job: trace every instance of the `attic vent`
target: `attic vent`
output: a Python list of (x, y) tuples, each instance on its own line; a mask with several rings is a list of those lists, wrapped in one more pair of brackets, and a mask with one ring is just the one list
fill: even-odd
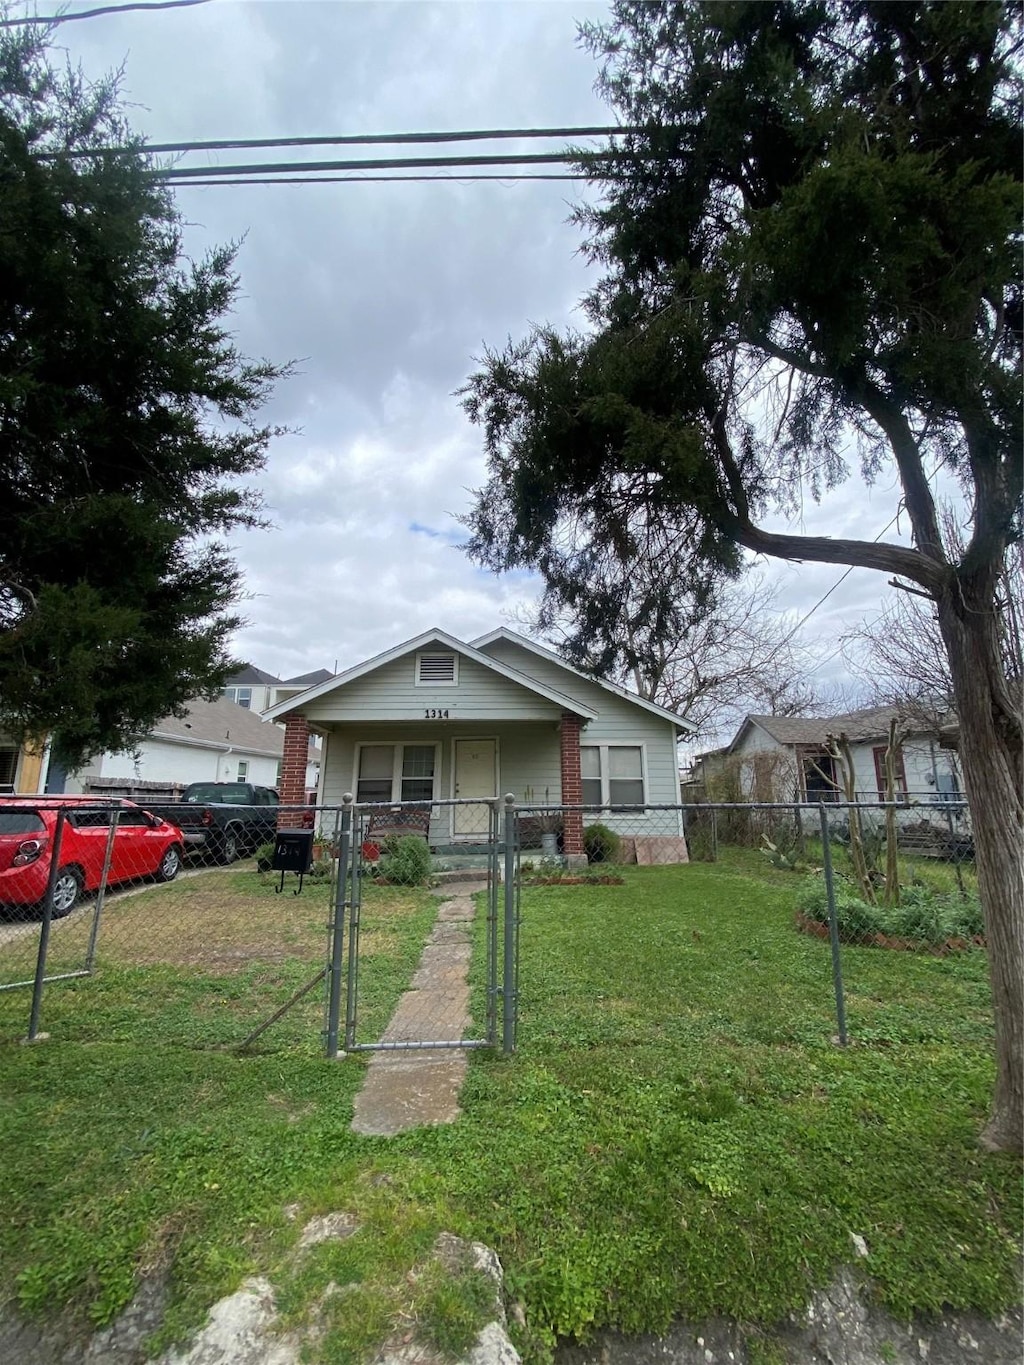
[(452, 685), (457, 683), (457, 662), (456, 655), (452, 653), (422, 653), (417, 656), (417, 683), (433, 685), (445, 684)]

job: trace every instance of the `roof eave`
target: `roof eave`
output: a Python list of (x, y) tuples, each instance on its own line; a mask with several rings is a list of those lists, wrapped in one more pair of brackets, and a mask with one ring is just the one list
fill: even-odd
[(618, 685), (588, 675), (561, 660), (555, 653), (518, 634), (501, 626), (471, 642), (473, 648), (478, 649), (501, 638), (523, 646), (540, 656), (546, 658), (580, 679), (597, 686), (669, 721), (681, 733), (695, 733), (697, 726), (685, 718), (665, 708), (641, 698)]

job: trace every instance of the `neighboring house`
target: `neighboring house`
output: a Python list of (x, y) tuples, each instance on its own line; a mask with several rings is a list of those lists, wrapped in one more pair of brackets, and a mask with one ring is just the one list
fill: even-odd
[[(258, 715), (222, 697), (212, 702), (195, 700), (184, 717), (168, 717), (159, 722), (135, 751), (97, 756), (78, 772), (66, 776), (61, 786), (59, 774), (52, 773), (46, 790), (71, 793), (92, 792), (138, 797), (174, 796), (189, 782), (243, 781), (262, 786), (277, 787), (283, 757), (285, 733), (281, 727), (261, 720)], [(310, 751), (303, 774), (304, 792), (316, 791), (319, 753)]]
[(0, 795), (21, 794), (34, 794), (40, 791), (48, 758), (47, 746), (36, 748), (30, 745), (18, 745), (0, 735)]
[[(275, 705), (266, 712), (268, 719), (285, 720), (287, 733), (281, 800), (298, 801), (302, 780), (297, 765), (311, 731), (323, 735), (321, 802), (338, 806), (349, 791), (361, 802), (439, 801), (455, 797), (489, 799), (511, 792), (521, 805), (585, 804), (606, 808), (601, 820), (625, 834), (672, 835), (681, 845), (679, 813), (659, 812), (655, 820), (616, 806), (679, 805), (677, 739), (694, 728), (684, 719), (617, 686), (589, 678), (564, 663), (555, 653), (503, 628), (466, 643), (435, 628)], [(432, 844), (480, 837), (480, 809), (440, 807), (434, 810), (429, 832)], [(565, 815), (563, 849), (570, 856), (582, 856), (582, 819), (578, 812)]]
[[(159, 722), (135, 751), (97, 755), (77, 773), (70, 773), (51, 758), (48, 745), (39, 751), (0, 739), (0, 794), (69, 794), (94, 791), (121, 796), (175, 797), (186, 784), (195, 781), (245, 781), (274, 788), (278, 783), (283, 755), (284, 729), (260, 720), (259, 712), (333, 676), (325, 668), (284, 681), (249, 665), (233, 676), (218, 702), (193, 701), (185, 718), (169, 717)], [(306, 760), (305, 799), (315, 801), (320, 769), (319, 739), (310, 742)]]
[(837, 716), (814, 718), (747, 715), (728, 748), (704, 756), (703, 770), (708, 788), (731, 770), (744, 799), (772, 801), (793, 798), (814, 801), (842, 799), (842, 779), (829, 749), (829, 737), (845, 734), (850, 743), (857, 800), (876, 801), (885, 797), (885, 758), (891, 718), (896, 717), (899, 752), (896, 767), (897, 796), (920, 804), (960, 799), (961, 785), (956, 757), (945, 741), (946, 727), (929, 732), (920, 723), (905, 717), (896, 706), (868, 708)]
[(227, 684), (222, 690), (224, 696), (237, 704), (258, 714), (312, 686), (325, 681), (333, 676), (327, 669), (321, 669), (290, 679), (282, 680), (251, 665), (246, 666), (228, 678)]

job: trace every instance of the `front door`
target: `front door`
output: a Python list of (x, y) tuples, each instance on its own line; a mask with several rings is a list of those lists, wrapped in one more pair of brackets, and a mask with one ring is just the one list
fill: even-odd
[[(455, 796), (461, 800), (492, 800), (497, 794), (496, 740), (492, 739), (457, 739), (455, 743)], [(486, 835), (489, 828), (489, 813), (484, 805), (455, 806), (454, 831), (455, 836), (473, 834)]]

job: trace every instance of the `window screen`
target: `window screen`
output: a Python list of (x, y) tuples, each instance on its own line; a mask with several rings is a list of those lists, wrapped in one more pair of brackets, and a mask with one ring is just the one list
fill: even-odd
[(582, 746), (580, 752), (581, 756), (582, 800), (585, 806), (601, 807), (603, 801), (601, 775), (601, 750), (596, 746)]
[(642, 750), (638, 747), (628, 747), (616, 746), (608, 749), (609, 765), (609, 800), (612, 805), (642, 805), (644, 801), (644, 793), (642, 763)]
[(359, 772), (356, 797), (358, 802), (377, 802), (390, 801), (392, 797), (392, 784), (394, 765), (394, 745), (367, 745), (360, 750)]
[(434, 745), (406, 745), (403, 750), (401, 792), (401, 801), (424, 801), (433, 799), (434, 789), (435, 750)]

